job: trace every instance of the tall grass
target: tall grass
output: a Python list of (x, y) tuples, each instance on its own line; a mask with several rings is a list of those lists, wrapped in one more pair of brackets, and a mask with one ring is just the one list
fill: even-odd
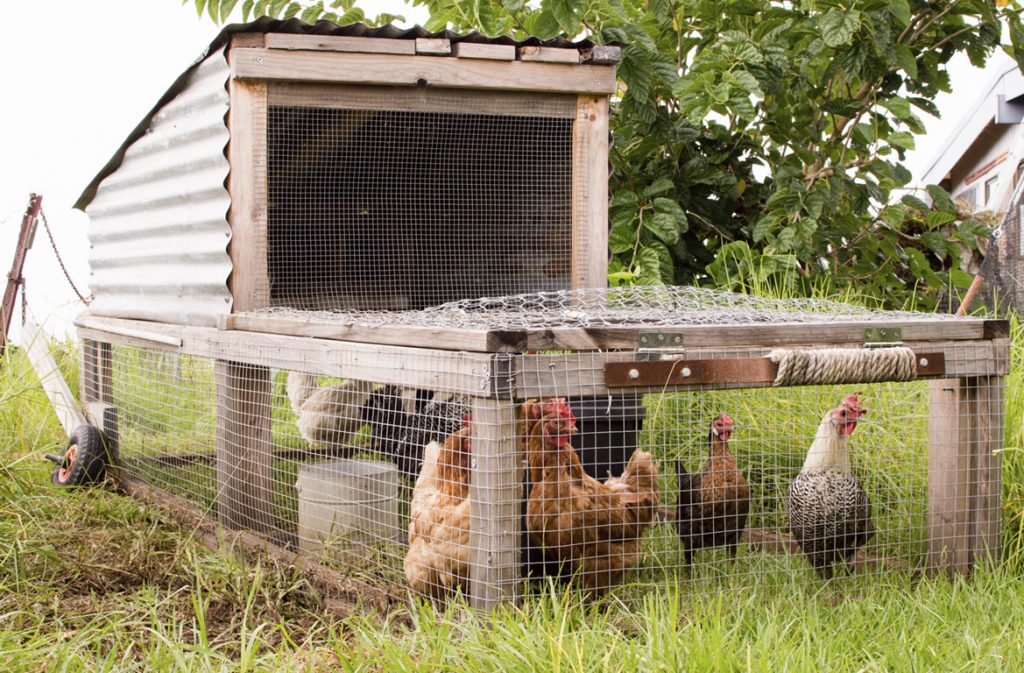
[[(628, 592), (593, 605), (551, 586), (541, 588), (518, 607), (489, 616), (476, 614), (457, 601), (441, 609), (413, 601), (408, 613), (331, 616), (321, 595), (289, 567), (241, 563), (227, 550), (211, 553), (155, 511), (103, 489), (60, 491), (48, 484), (48, 466), (38, 458), (63, 444), (63, 435), (23, 355), (13, 350), (0, 362), (0, 663), (6, 671), (453, 671), (602, 671), (607, 670), (806, 671), (1016, 671), (1024, 654), (1024, 581), (1018, 576), (1024, 565), (1024, 325), (1012, 320), (1013, 371), (1007, 380), (1003, 488), (1004, 556), (1000, 567), (979, 569), (969, 580), (921, 580), (903, 574), (843, 577), (826, 584), (816, 581), (799, 558), (775, 555), (761, 567), (763, 580), (737, 582), (705, 563), (694, 579), (656, 591)], [(750, 399), (737, 392), (724, 392), (708, 399), (709, 410), (727, 404), (746, 417), (757, 418)], [(76, 381), (74, 350), (62, 345), (54, 350), (68, 381)], [(906, 393), (915, 383), (887, 391), (907, 410), (926, 403)], [(774, 400), (773, 424), (783, 425), (790, 414), (783, 397)], [(888, 442), (883, 423), (869, 432), (871, 441)], [(737, 450), (754, 455), (758, 446), (737, 439)], [(794, 413), (802, 432), (814, 422)], [(666, 396), (665, 405), (689, 403), (680, 397)], [(654, 421), (644, 432), (670, 432)], [(881, 480), (872, 486), (877, 493), (892, 488)], [(680, 452), (700, 449), (682, 442)], [(286, 422), (287, 409), (274, 410)]]

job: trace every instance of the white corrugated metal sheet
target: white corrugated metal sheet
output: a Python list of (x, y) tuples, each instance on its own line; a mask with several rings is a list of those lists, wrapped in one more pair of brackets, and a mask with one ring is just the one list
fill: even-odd
[(230, 168), (224, 152), (229, 138), (225, 120), (229, 103), (226, 85), (229, 73), (223, 50), (218, 50), (194, 69), (184, 89), (154, 115), (146, 133), (129, 146), (119, 167), (101, 181), (87, 212), (90, 216), (90, 286), (95, 296), (89, 312), (101, 315), (214, 326), (218, 315), (230, 312), (231, 299), (226, 282), (232, 266), (226, 249), (231, 234), (227, 218), (230, 201), (225, 182)]

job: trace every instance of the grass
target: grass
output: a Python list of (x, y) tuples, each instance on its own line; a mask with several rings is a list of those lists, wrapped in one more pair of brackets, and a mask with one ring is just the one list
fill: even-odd
[[(980, 569), (970, 580), (916, 580), (902, 573), (838, 578), (827, 585), (814, 580), (801, 559), (776, 554), (757, 559), (759, 578), (739, 582), (716, 571), (715, 563), (699, 566), (695, 577), (656, 591), (626, 587), (611, 598), (590, 606), (557, 589), (540, 587), (520, 607), (488, 616), (474, 615), (457, 601), (442, 611), (416, 603), (408, 613), (331, 616), (321, 596), (289, 567), (240, 563), (228, 550), (209, 552), (190, 533), (133, 500), (99, 489), (67, 493), (51, 487), (40, 454), (60, 448), (63, 436), (22, 354), (9, 352), (0, 368), (0, 663), (6, 671), (343, 671), (640, 670), (772, 671), (781, 670), (888, 671), (1001, 671), (1017, 669), (1024, 651), (1024, 580), (1024, 431), (1024, 327), (1013, 321), (1013, 373), (1008, 378), (1003, 490), (1004, 552), (1000, 566)], [(797, 422), (798, 432), (813, 433), (813, 422), (788, 411), (784, 395), (769, 402), (773, 412), (736, 447), (751, 459), (759, 447), (750, 439)], [(913, 383), (878, 390), (899, 405), (899, 414), (912, 419), (911, 436), (922, 437), (922, 401)], [(865, 452), (862, 464), (873, 476), (872, 491), (900, 504), (900, 483), (886, 483), (885, 453)], [(731, 391), (708, 399), (709, 410), (728, 405), (734, 416), (756, 419), (750, 396)], [(865, 444), (889, 442), (886, 423), (865, 426)], [(199, 365), (160, 363), (178, 376), (209, 376)], [(73, 352), (62, 346), (56, 354), (70, 382), (76, 380)], [(645, 427), (646, 441), (663, 443), (655, 434), (672, 432), (656, 421)], [(194, 399), (191, 413), (208, 423), (208, 400)], [(758, 480), (768, 488), (774, 483), (767, 471)], [(666, 405), (686, 403), (675, 396), (664, 397)], [(197, 423), (196, 437), (209, 432)], [(153, 387), (146, 395), (166, 394)]]

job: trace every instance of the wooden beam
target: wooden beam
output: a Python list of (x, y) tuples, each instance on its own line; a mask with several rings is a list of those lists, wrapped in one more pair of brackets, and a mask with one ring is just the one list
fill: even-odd
[(588, 66), (514, 61), (504, 62), (439, 58), (418, 54), (413, 56), (304, 51), (289, 51), (277, 49), (236, 49), (231, 52), (232, 78), (240, 79), (326, 82), (489, 89), (573, 93), (610, 94), (616, 91), (615, 69), (610, 66)]
[(876, 327), (901, 329), (903, 343), (909, 342), (986, 339), (984, 321), (975, 319), (955, 320), (906, 320), (881, 317), (874, 320), (842, 321), (812, 324), (795, 322), (788, 323), (739, 325), (696, 325), (672, 327), (640, 327), (553, 328), (528, 331), (527, 342), (529, 350), (567, 349), (579, 350), (634, 349), (642, 346), (640, 339), (643, 334), (653, 332), (680, 336), (682, 340), (674, 345), (679, 348), (748, 346), (761, 347), (808, 345), (864, 344), (865, 330)]
[(218, 322), (219, 329), (260, 332), (346, 341), (434, 348), (445, 350), (512, 353), (526, 350), (526, 331), (479, 330), (433, 327), (405, 327), (381, 328), (346, 324), (340, 321), (296, 318), (270, 315), (250, 315), (222, 315)]
[(493, 610), (503, 603), (516, 601), (520, 586), (520, 535), (523, 476), (520, 444), (517, 438), (516, 423), (516, 405), (508, 400), (491, 400), (475, 398), (472, 405), (472, 448), (473, 456), (470, 492), (471, 508), (470, 555), (470, 601), (472, 607), (482, 610)]
[(449, 39), (445, 38), (415, 38), (415, 49), (417, 54), (437, 56), (449, 56), (452, 52), (452, 45)]
[[(175, 325), (123, 319), (108, 319), (112, 327), (138, 328), (144, 331), (161, 329), (168, 335), (182, 339), (181, 353), (289, 370), (300, 370), (324, 375), (464, 394), (470, 392), (487, 397), (496, 395), (495, 358), (506, 357), (493, 354), (393, 346), (379, 343), (362, 343), (239, 331), (222, 331), (212, 328)], [(118, 344), (148, 348), (149, 344), (134, 337), (79, 327), (79, 336)]]
[(417, 52), (414, 40), (402, 39), (372, 38), (276, 33), (267, 33), (265, 46), (272, 49), (334, 51), (340, 52), (413, 55)]
[(531, 61), (553, 63), (579, 64), (580, 60), (579, 50), (573, 49), (536, 46), (524, 46), (519, 48), (519, 58), (523, 61)]
[(1000, 549), (1000, 505), (1002, 430), (1004, 415), (1002, 403), (1003, 377), (972, 377), (932, 381), (931, 387), (931, 407), (929, 429), (927, 569), (932, 573), (956, 574), (969, 572), (976, 563), (998, 560)]
[(217, 359), (214, 367), (216, 386), (217, 410), (216, 438), (217, 512), (221, 525), (234, 530), (251, 530), (275, 540), (284, 530), (274, 511), (274, 482), (271, 425), (271, 379), (270, 368)]
[[(515, 393), (517, 399), (565, 395), (571, 382), (572, 394), (582, 396), (639, 394), (707, 389), (729, 389), (770, 387), (771, 383), (765, 376), (761, 382), (748, 380), (710, 383), (684, 383), (678, 379), (668, 386), (663, 384), (622, 388), (607, 383), (605, 368), (610, 363), (634, 362), (637, 358), (635, 352), (576, 352), (572, 353), (522, 355), (514, 355)], [(962, 342), (909, 342), (904, 344), (920, 353), (939, 353), (943, 354), (945, 376), (1002, 376), (1009, 372), (1008, 344), (1003, 339), (966, 344)], [(770, 352), (770, 348), (696, 348), (686, 350), (686, 360), (715, 360), (754, 357), (766, 357)], [(934, 377), (926, 367), (923, 374), (919, 368), (919, 379)], [(858, 344), (836, 344), (854, 347)]]
[(580, 95), (578, 100), (573, 139), (573, 198), (571, 219), (573, 248), (572, 269), (572, 288), (603, 288), (607, 286), (608, 245), (608, 99), (603, 96)]
[(593, 45), (595, 46), (580, 51), (580, 62), (585, 63), (604, 65), (615, 65), (621, 61), (621, 47), (610, 45)]
[[(229, 284), (233, 299), (232, 311), (239, 312), (263, 308), (269, 304), (269, 282), (267, 264), (267, 159), (266, 136), (267, 86), (265, 82), (254, 82), (232, 79), (228, 83), (230, 104), (228, 116), (229, 133), (228, 156), (231, 168), (228, 179), (228, 189), (231, 199), (228, 218), (231, 229), (231, 239), (227, 248), (233, 264)], [(238, 58), (254, 49), (234, 49), (229, 54), (229, 62), (234, 63)], [(255, 49), (260, 52), (279, 53), (264, 49)]]
[(462, 114), (472, 114), (573, 119), (576, 113), (576, 96), (568, 94), (501, 91), (491, 91), (375, 86), (276, 81), (268, 84), (268, 104), (276, 106), (294, 106), (324, 108), (336, 108), (377, 111), (385, 110), (450, 113), (456, 109)]
[(27, 356), (58, 419), (65, 432), (69, 435), (78, 427), (87, 422), (76, 400), (49, 350), (46, 336), (38, 325), (27, 319), (22, 328), (22, 340)]
[(516, 47), (513, 45), (487, 44), (463, 42), (452, 45), (452, 55), (459, 58), (512, 61), (516, 56)]

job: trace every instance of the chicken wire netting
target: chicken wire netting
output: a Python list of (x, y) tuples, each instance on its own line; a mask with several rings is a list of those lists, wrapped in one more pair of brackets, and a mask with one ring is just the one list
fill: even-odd
[[(586, 175), (573, 167), (576, 96), (344, 87), (290, 85), (273, 88), (265, 119), (255, 120), (266, 138), (265, 166), (267, 199), (265, 248), (267, 277), (259, 304), (307, 309), (414, 309), (466, 297), (568, 288), (572, 281), (572, 252), (588, 247), (586, 236), (573, 241), (573, 199), (584, 199)], [(575, 152), (585, 151), (584, 140), (576, 140)]]
[(626, 327), (673, 327), (713, 325), (829, 324), (902, 319), (944, 321), (956, 320), (955, 316), (873, 309), (830, 300), (805, 298), (771, 299), (718, 290), (685, 286), (645, 286), (603, 289), (597, 288), (527, 293), (516, 295), (456, 300), (415, 310), (387, 311), (349, 309), (331, 310), (301, 310), (294, 307), (272, 307), (252, 313), (328, 321), (340, 324), (372, 327), (395, 326), (476, 329), (528, 329)]
[[(679, 584), (697, 591), (736, 586), (736, 580), (781, 586), (835, 574), (847, 583), (915, 573), (934, 563), (941, 548), (977, 548), (979, 534), (997, 542), (999, 532), (980, 530), (968, 523), (998, 502), (998, 469), (981, 469), (980, 462), (998, 460), (988, 448), (1001, 441), (1001, 380), (978, 378), (964, 394), (974, 396), (970, 407), (935, 405), (959, 384), (955, 380), (808, 387), (617, 391), (615, 395), (588, 395), (586, 382), (603, 369), (604, 353), (578, 353), (570, 368), (564, 355), (524, 355), (519, 366), (548, 372), (520, 390), (529, 400), (456, 386), (436, 390), (321, 376), (299, 369), (288, 371), (143, 348), (112, 346), (107, 384), (86, 391), (86, 398), (104, 399), (117, 409), (119, 453), (123, 476), (176, 495), (229, 528), (254, 531), (280, 547), (302, 553), (357, 577), (437, 598), (507, 592), (521, 580), (553, 577), (591, 595), (636, 599), (656, 585)], [(764, 349), (703, 351), (704, 358), (763, 356)], [(988, 350), (958, 345), (960, 359), (988, 357)], [(952, 441), (962, 453), (935, 449)], [(805, 553), (836, 553), (824, 562)]]

